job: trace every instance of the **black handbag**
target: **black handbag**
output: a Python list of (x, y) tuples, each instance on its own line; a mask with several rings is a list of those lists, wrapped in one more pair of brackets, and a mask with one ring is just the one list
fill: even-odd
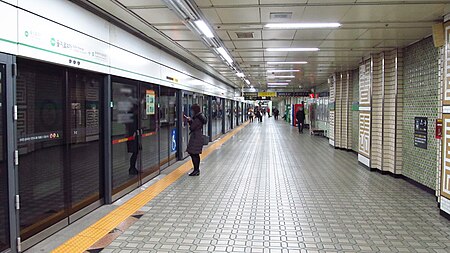
[(201, 136), (203, 137), (203, 145), (208, 145), (209, 141), (209, 136), (205, 135)]

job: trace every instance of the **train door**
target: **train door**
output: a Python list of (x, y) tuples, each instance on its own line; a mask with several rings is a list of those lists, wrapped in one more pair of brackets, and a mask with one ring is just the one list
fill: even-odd
[(160, 108), (159, 112), (160, 124), (160, 137), (159, 141), (160, 145), (160, 160), (161, 168), (165, 168), (173, 164), (177, 161), (177, 156), (176, 156), (178, 148), (177, 135), (178, 135), (177, 122), (178, 119), (177, 114), (177, 90), (170, 88), (161, 86), (160, 89), (159, 104)]

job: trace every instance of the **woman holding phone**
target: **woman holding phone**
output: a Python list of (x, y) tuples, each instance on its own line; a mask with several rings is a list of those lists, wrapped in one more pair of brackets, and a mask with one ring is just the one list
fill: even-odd
[(188, 117), (184, 115), (190, 126), (190, 138), (187, 147), (187, 151), (190, 155), (192, 160), (193, 166), (193, 171), (188, 176), (199, 176), (200, 172), (199, 170), (200, 160), (200, 154), (202, 153), (203, 143), (203, 125), (207, 123), (207, 119), (206, 118), (201, 111), (200, 106), (197, 104), (192, 105), (193, 117)]

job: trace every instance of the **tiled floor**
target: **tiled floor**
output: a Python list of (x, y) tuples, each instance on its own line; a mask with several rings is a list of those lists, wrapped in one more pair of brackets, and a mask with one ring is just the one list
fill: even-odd
[(369, 171), (358, 165), (356, 156), (352, 153), (331, 148), (325, 138), (311, 136), (307, 134), (299, 135), (295, 129), (281, 121), (275, 122), (272, 118), (248, 126), (202, 163), (200, 177), (183, 177), (168, 188), (143, 208), (145, 215), (101, 252), (298, 252), (450, 252), (450, 222), (439, 215), (434, 196), (419, 189), (403, 180)]

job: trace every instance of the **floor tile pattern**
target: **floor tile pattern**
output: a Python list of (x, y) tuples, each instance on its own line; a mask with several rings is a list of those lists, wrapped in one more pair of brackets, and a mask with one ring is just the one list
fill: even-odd
[(450, 252), (450, 221), (440, 216), (433, 196), (402, 180), (366, 170), (359, 165), (355, 154), (345, 151), (332, 149), (325, 138), (299, 134), (294, 128), (281, 121), (276, 122), (271, 118), (259, 123), (252, 123), (202, 162), (200, 177), (183, 177), (163, 191), (142, 209), (146, 214), (101, 252), (104, 252), (252, 252)]

